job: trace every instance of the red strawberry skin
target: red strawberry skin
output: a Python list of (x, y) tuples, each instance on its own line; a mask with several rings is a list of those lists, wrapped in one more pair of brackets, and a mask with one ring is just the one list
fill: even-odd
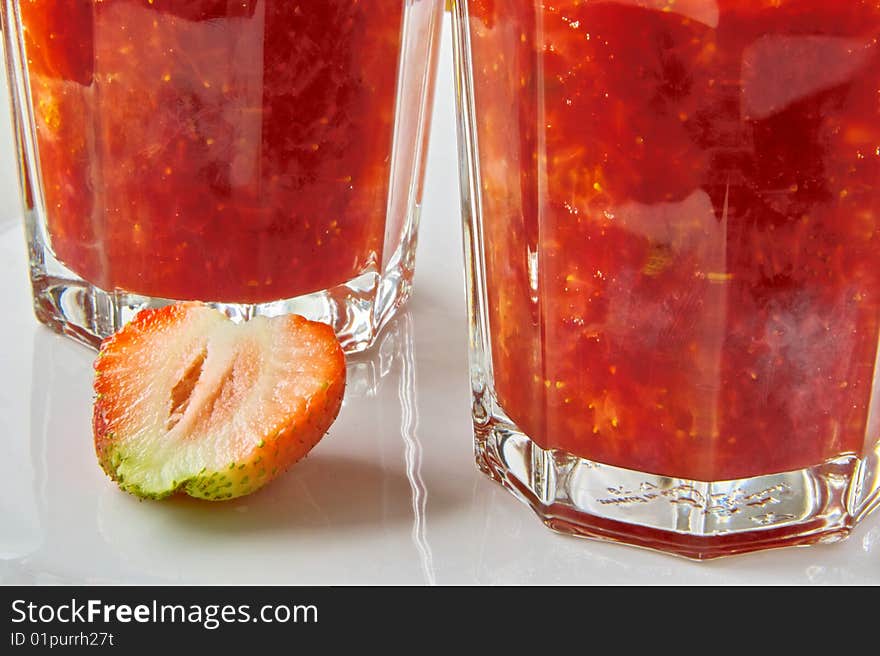
[(236, 326), (218, 312), (196, 303), (184, 303), (143, 311), (116, 334), (105, 340), (95, 364), (95, 399), (93, 421), (95, 448), (101, 468), (123, 489), (140, 497), (160, 499), (178, 492), (209, 500), (226, 500), (254, 492), (306, 455), (324, 435), (338, 416), (345, 390), (345, 357), (331, 327), (294, 315), (258, 319)]

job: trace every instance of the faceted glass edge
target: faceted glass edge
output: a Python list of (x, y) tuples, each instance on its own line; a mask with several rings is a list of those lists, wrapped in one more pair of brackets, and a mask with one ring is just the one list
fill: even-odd
[(548, 527), (572, 535), (616, 541), (700, 560), (771, 548), (841, 540), (880, 503), (880, 480), (877, 475), (880, 464), (880, 445), (864, 457), (848, 454), (805, 469), (724, 481), (700, 481), (657, 475), (598, 463), (560, 451), (541, 448), (516, 426), (490, 394), (474, 397), (475, 454), (479, 468), (530, 507)]

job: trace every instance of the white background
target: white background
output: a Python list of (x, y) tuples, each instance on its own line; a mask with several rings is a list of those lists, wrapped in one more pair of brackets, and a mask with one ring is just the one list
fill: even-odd
[[(90, 428), (92, 352), (37, 325), (31, 313), (5, 96), (0, 99), (0, 287), (4, 303), (0, 339), (0, 583), (109, 582), (344, 584), (348, 583), (880, 583), (880, 513), (867, 521), (844, 543), (765, 553), (697, 564), (637, 549), (556, 535), (543, 527), (529, 510), (476, 471), (472, 460), (466, 354), (466, 327), (462, 274), (450, 40), (447, 24), (441, 60), (414, 299), (374, 352), (351, 362), (346, 401), (339, 420), (312, 454), (285, 476), (254, 496), (217, 506), (180, 499), (160, 503), (140, 502), (119, 492), (100, 471), (92, 451)], [(633, 598), (634, 608), (649, 610), (650, 601)]]

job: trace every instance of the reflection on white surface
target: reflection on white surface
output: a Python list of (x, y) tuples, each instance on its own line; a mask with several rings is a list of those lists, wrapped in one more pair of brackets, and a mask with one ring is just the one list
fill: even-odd
[(417, 435), (418, 417), (415, 368), (416, 362), (414, 351), (413, 320), (408, 311), (397, 322), (405, 336), (399, 341), (403, 347), (400, 354), (401, 368), (399, 387), (399, 397), (401, 405), (401, 435), (405, 443), (405, 453), (407, 476), (410, 485), (412, 496), (413, 522), (412, 539), (420, 555), (426, 584), (436, 585), (436, 577), (433, 564), (433, 558), (426, 534), (428, 492), (422, 476), (422, 447)]
[(878, 543), (880, 543), (880, 527), (876, 527), (871, 529), (867, 532), (862, 540), (862, 547), (865, 552), (868, 553), (877, 548)]
[[(90, 442), (90, 416), (91, 400), (89, 387), (81, 385), (82, 372), (90, 370), (91, 352), (43, 329), (35, 329), (30, 340), (32, 361), (27, 410), (20, 408), (17, 412), (29, 416), (30, 434), (12, 436), (30, 455), (30, 485), (17, 489), (14, 497), (23, 509), (29, 509), (32, 513), (29, 523), (40, 531), (30, 537), (34, 548), (6, 561), (4, 582), (23, 583), (73, 582), (79, 578), (62, 570), (43, 567), (44, 562), (64, 562), (66, 555), (95, 547), (89, 527), (82, 522), (83, 517), (92, 517), (97, 495), (93, 484), (101, 477)], [(4, 462), (4, 475), (15, 475), (14, 466)]]
[[(33, 451), (33, 443), (26, 438), (31, 432), (29, 417), (16, 412), (16, 406), (22, 403), (19, 393), (28, 389), (23, 385), (15, 389), (6, 389), (0, 399), (0, 409), (4, 417), (10, 418), (17, 415), (23, 420), (10, 427), (0, 445), (0, 461), (6, 464), (0, 494), (0, 559), (7, 561), (26, 557), (41, 546), (43, 540), (43, 533), (37, 505), (41, 495), (37, 485), (37, 473), (44, 468), (44, 454)], [(34, 494), (21, 495), (18, 491), (34, 489)]]

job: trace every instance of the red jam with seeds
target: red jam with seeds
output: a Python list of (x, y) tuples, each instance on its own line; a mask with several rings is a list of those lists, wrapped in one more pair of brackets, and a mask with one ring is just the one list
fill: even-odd
[(695, 480), (724, 480), (806, 468), (843, 454), (860, 454), (879, 437), (880, 418), (868, 416), (880, 333), (880, 43), (880, 9), (874, 2), (813, 0), (541, 1), (470, 2), (478, 136), (487, 278), (494, 378), (500, 404), (513, 421), (542, 447), (625, 468)]
[(105, 290), (119, 289), (157, 297), (260, 303), (338, 286), (381, 262), (389, 187), (397, 73), (403, 4), (329, 1), (304, 3), (212, 0), (22, 0), (21, 5), (49, 236), (56, 256), (81, 277)]

